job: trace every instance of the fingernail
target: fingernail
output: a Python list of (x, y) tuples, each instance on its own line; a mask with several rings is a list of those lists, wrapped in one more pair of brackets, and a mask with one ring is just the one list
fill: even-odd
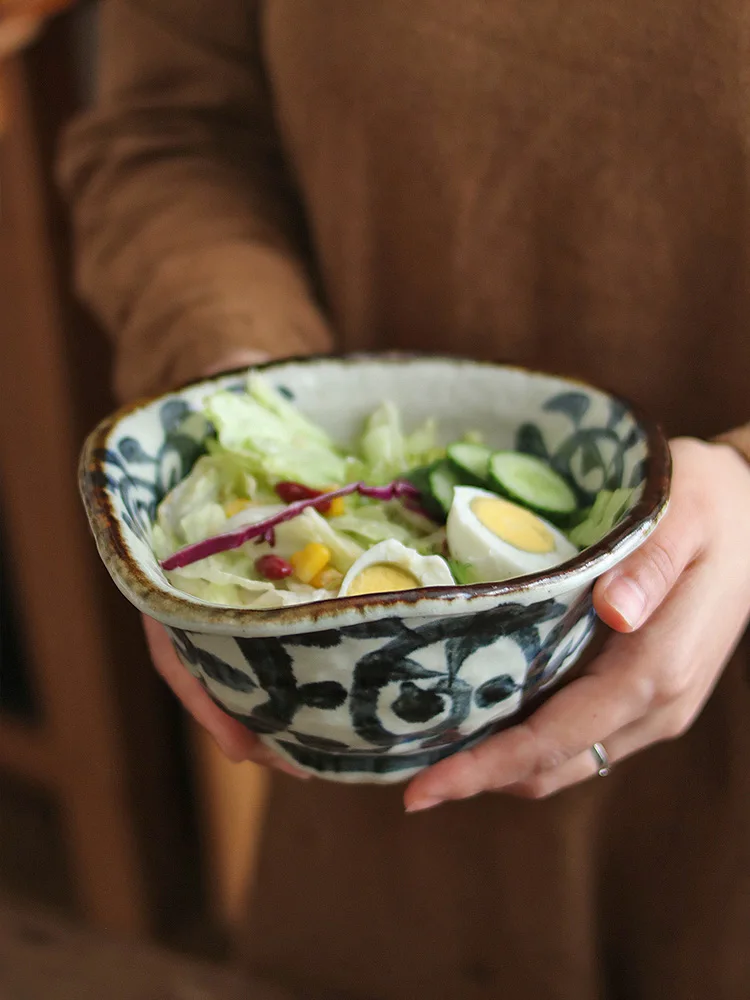
[(443, 800), (437, 797), (427, 797), (425, 798), (416, 800), (416, 801), (406, 806), (405, 811), (408, 813), (413, 813), (427, 810), (440, 804)]
[(626, 576), (618, 576), (607, 587), (604, 594), (604, 599), (625, 621), (632, 629), (636, 629), (641, 622), (646, 605), (646, 595), (636, 581)]

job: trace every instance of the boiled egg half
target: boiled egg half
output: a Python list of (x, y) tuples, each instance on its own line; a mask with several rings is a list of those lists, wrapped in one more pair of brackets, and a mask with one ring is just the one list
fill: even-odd
[(456, 583), (446, 562), (441, 556), (424, 556), (394, 539), (388, 539), (375, 545), (356, 560), (344, 577), (338, 596), (342, 597), (378, 593), (396, 592), (425, 587), (452, 586)]
[(469, 564), (475, 582), (495, 582), (548, 569), (576, 556), (578, 550), (553, 526), (527, 509), (485, 490), (468, 487), (456, 487), (447, 522), (447, 539), (452, 559)]

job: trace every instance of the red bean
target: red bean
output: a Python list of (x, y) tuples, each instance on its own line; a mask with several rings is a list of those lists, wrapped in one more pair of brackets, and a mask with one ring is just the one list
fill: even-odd
[(279, 556), (271, 554), (267, 554), (257, 559), (255, 565), (256, 569), (260, 575), (269, 580), (280, 580), (285, 578), (292, 574), (293, 568), (291, 564), (286, 560)]
[[(287, 481), (277, 483), (275, 488), (278, 495), (285, 503), (293, 503), (297, 501), (311, 499), (323, 495), (322, 491), (311, 488), (299, 483)], [(322, 513), (326, 513), (330, 508), (330, 500), (324, 500), (319, 504), (314, 504), (315, 509)]]
[(276, 491), (281, 500), (287, 503), (291, 503), (305, 499), (311, 499), (321, 495), (321, 491), (316, 490), (299, 483), (287, 481), (276, 483)]

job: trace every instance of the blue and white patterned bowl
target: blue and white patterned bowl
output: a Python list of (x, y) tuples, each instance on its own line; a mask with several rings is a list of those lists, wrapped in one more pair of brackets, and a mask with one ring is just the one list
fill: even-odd
[(603, 541), (557, 569), (501, 583), (363, 596), (261, 611), (215, 606), (177, 591), (166, 581), (150, 546), (150, 527), (159, 501), (191, 468), (204, 446), (184, 428), (184, 420), (211, 391), (241, 385), (244, 373), (228, 374), (122, 410), (101, 424), (87, 440), (81, 460), (81, 490), (100, 555), (121, 591), (137, 608), (166, 625), (181, 659), (216, 702), (290, 762), (335, 781), (396, 782), (517, 720), (567, 677), (594, 631), (591, 591), (595, 579), (635, 549), (655, 527), (667, 506), (671, 467), (668, 446), (660, 430), (619, 399), (579, 383), (499, 365), (452, 359), (387, 355), (293, 360), (264, 366), (268, 378), (343, 444), (351, 440), (368, 414), (387, 397), (399, 406), (409, 426), (435, 416), (447, 441), (471, 428), (482, 431), (491, 445), (542, 455), (576, 483), (584, 500), (603, 487), (636, 487), (633, 505), (623, 520)]

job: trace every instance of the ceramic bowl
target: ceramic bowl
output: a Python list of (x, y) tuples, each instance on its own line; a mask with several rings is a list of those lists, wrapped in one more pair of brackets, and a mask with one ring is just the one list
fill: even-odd
[(246, 373), (231, 373), (125, 409), (102, 423), (87, 440), (81, 462), (80, 488), (99, 552), (116, 584), (137, 608), (166, 625), (181, 660), (218, 704), (293, 764), (335, 781), (388, 782), (400, 780), (514, 722), (567, 677), (594, 631), (593, 581), (638, 547), (655, 527), (667, 506), (670, 474), (669, 449), (661, 431), (619, 398), (578, 382), (495, 364), (434, 357), (353, 356), (293, 360), (264, 366), (266, 377), (342, 444), (352, 441), (366, 416), (388, 397), (400, 407), (408, 427), (434, 416), (446, 441), (460, 436), (469, 428), (481, 430), (490, 445), (542, 455), (575, 482), (584, 500), (603, 487), (635, 487), (632, 506), (618, 526), (600, 542), (554, 570), (499, 583), (363, 596), (263, 611), (215, 606), (175, 590), (164, 577), (150, 546), (150, 528), (159, 501), (190, 469), (205, 445), (186, 430), (185, 419), (215, 389), (241, 387)]

